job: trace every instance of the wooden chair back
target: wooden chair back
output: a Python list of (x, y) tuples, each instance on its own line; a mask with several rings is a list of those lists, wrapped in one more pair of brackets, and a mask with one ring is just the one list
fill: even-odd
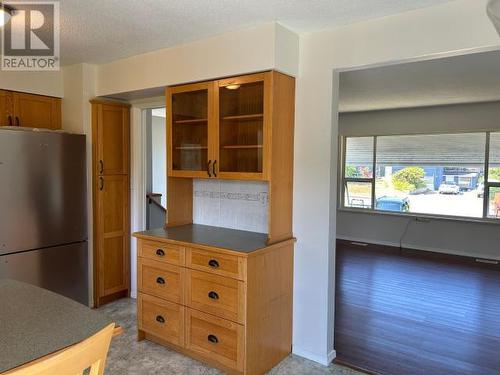
[(103, 375), (108, 351), (115, 325), (114, 322), (96, 334), (82, 342), (74, 345), (55, 353), (7, 372), (5, 375), (78, 375), (83, 374), (85, 370), (90, 368), (89, 375)]

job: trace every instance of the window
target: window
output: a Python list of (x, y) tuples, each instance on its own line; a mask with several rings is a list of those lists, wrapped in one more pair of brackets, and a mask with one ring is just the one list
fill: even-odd
[(354, 137), (345, 137), (344, 142), (343, 187), (343, 207), (379, 211), (473, 218), (500, 218), (500, 133), (484, 133), (475, 133)]

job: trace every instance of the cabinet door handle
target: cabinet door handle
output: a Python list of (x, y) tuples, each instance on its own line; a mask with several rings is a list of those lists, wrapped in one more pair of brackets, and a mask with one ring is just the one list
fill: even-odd
[(211, 259), (208, 263), (208, 265), (212, 268), (219, 268), (219, 266), (220, 266), (218, 261), (214, 259)]
[(213, 300), (217, 300), (219, 299), (219, 295), (216, 292), (212, 291), (208, 293), (208, 297)]
[(212, 177), (210, 170), (210, 167), (212, 162), (210, 159), (207, 164), (207, 173), (210, 178)]
[(100, 185), (99, 189), (101, 192), (104, 188), (104, 179), (101, 177), (99, 177), (100, 181)]
[(13, 126), (12, 116), (10, 114), (8, 117), (9, 126)]
[(217, 344), (219, 342), (218, 338), (214, 335), (208, 335), (207, 339), (210, 343)]
[(158, 277), (156, 280), (157, 284), (164, 285), (165, 283), (165, 279), (161, 277)]
[(213, 165), (213, 174), (215, 178), (217, 178), (217, 174), (216, 169), (217, 160), (214, 160)]
[(104, 168), (104, 164), (102, 160), (99, 160), (100, 169), (99, 172), (101, 174), (103, 174)]
[(156, 321), (162, 324), (165, 323), (165, 318), (163, 316), (159, 315), (157, 316), (156, 317)]
[(156, 251), (156, 255), (161, 257), (165, 256), (165, 253), (163, 249), (157, 249)]
[(15, 118), (16, 120), (16, 126), (20, 127), (18, 126), (20, 126), (20, 122), (19, 117), (16, 116)]

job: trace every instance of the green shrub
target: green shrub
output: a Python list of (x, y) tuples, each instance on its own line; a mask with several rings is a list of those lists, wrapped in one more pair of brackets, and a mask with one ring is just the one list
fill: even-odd
[(397, 172), (392, 176), (392, 180), (394, 188), (401, 191), (412, 191), (426, 186), (424, 179), (425, 173), (424, 168), (418, 167), (413, 166), (411, 167), (407, 167)]

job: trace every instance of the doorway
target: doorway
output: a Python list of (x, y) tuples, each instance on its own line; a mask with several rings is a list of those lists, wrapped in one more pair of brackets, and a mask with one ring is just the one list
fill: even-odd
[(144, 116), (146, 128), (146, 226), (146, 230), (164, 227), (166, 219), (166, 164), (167, 160), (166, 149), (166, 107), (152, 108), (144, 109)]

